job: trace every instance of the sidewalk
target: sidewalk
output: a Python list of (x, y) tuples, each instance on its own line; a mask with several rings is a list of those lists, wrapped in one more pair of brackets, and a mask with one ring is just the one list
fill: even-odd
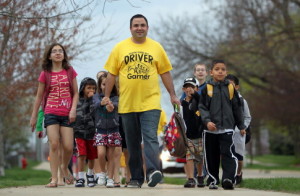
[[(285, 171), (279, 170), (266, 170), (248, 169), (243, 169), (243, 177), (244, 179), (257, 178), (272, 178), (289, 177), (300, 178), (300, 171), (289, 171), (283, 170)], [(164, 174), (164, 176), (171, 177), (180, 177), (184, 178), (186, 174), (182, 173), (175, 173), (173, 174)], [(220, 174), (222, 173), (220, 170)]]
[[(256, 170), (244, 169), (243, 172), (243, 178), (247, 179), (248, 178), (272, 178), (287, 177), (291, 177), (300, 178), (300, 171), (288, 171), (274, 170), (268, 171), (270, 170)], [(50, 171), (50, 166), (49, 162), (42, 162), (41, 164), (35, 167), (35, 169), (41, 170), (45, 170)], [(182, 173), (172, 173), (174, 174), (165, 173), (164, 176), (169, 177), (180, 177), (184, 178), (186, 174)]]
[[(129, 196), (149, 196), (153, 195), (158, 196), (181, 196), (185, 195), (192, 196), (197, 196), (201, 195), (210, 196), (251, 196), (255, 195), (260, 196), (281, 196), (283, 195), (292, 196), (296, 194), (291, 194), (278, 192), (266, 191), (253, 190), (241, 188), (235, 188), (235, 190), (223, 190), (221, 187), (217, 190), (209, 190), (208, 187), (202, 188), (183, 188), (183, 185), (179, 185), (159, 184), (155, 187), (151, 188), (144, 184), (142, 188), (137, 189), (129, 188), (109, 188), (97, 186), (92, 188), (87, 187), (81, 188), (75, 188), (74, 185), (68, 185), (56, 188), (46, 188), (43, 186), (37, 186), (21, 187), (0, 189), (0, 195), (11, 196), (44, 196), (65, 195), (80, 196), (87, 195), (92, 196), (107, 195), (118, 196), (116, 195)], [(288, 172), (274, 171), (267, 173), (263, 171), (255, 170), (245, 170), (245, 178), (264, 177), (271, 177), (290, 176), (295, 177), (299, 175), (300, 177), (300, 172)], [(49, 171), (49, 162), (44, 162), (35, 168)], [(165, 174), (166, 176), (175, 177), (184, 177), (184, 174)]]
[(247, 196), (251, 196), (255, 195), (260, 196), (280, 196), (284, 195), (289, 196), (294, 196), (294, 194), (282, 193), (280, 192), (262, 191), (237, 188), (234, 190), (223, 190), (221, 187), (217, 190), (209, 190), (207, 187), (203, 188), (183, 188), (183, 186), (175, 185), (160, 184), (153, 188), (149, 188), (146, 184), (141, 188), (109, 188), (97, 186), (92, 188), (87, 187), (81, 188), (75, 188), (74, 185), (69, 185), (61, 187), (55, 188), (46, 188), (43, 186), (34, 186), (24, 187), (10, 188), (0, 189), (0, 195), (3, 196), (49, 196), (64, 195), (81, 196), (85, 195), (92, 196), (107, 195), (116, 196), (120, 195), (125, 196), (149, 196), (153, 195), (158, 196), (181, 196), (185, 195), (192, 196), (198, 196), (202, 195), (209, 196)]

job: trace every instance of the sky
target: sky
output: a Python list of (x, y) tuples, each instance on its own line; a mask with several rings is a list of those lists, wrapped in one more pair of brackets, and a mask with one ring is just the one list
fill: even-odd
[[(107, 21), (111, 21), (108, 29), (107, 36), (116, 35), (116, 39), (98, 48), (94, 48), (95, 53), (92, 58), (89, 57), (82, 60), (73, 61), (72, 64), (78, 73), (77, 79), (79, 83), (85, 77), (90, 77), (95, 78), (97, 72), (104, 69), (104, 65), (111, 51), (115, 44), (131, 36), (129, 28), (129, 22), (131, 17), (136, 14), (143, 14), (148, 19), (149, 29), (148, 36), (155, 40), (157, 40), (151, 31), (151, 26), (158, 24), (161, 17), (174, 16), (183, 16), (187, 14), (196, 15), (203, 12), (203, 10), (208, 9), (204, 4), (200, 4), (206, 0), (131, 0), (122, 0), (118, 1), (107, 1), (105, 7), (103, 14), (102, 5), (98, 6), (93, 15), (92, 20), (96, 24), (94, 31), (104, 26)], [(168, 94), (161, 84), (162, 96), (162, 107), (166, 112), (169, 119), (173, 111)]]

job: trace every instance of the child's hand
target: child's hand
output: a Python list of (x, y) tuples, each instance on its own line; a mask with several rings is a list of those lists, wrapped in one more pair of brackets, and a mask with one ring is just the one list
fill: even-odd
[(75, 122), (76, 118), (76, 110), (71, 109), (71, 111), (69, 113), (69, 123)]
[(217, 129), (216, 125), (212, 122), (208, 122), (207, 125), (208, 130), (212, 131), (216, 131)]
[(37, 118), (35, 117), (31, 117), (30, 121), (30, 125), (32, 129), (32, 132), (34, 132), (36, 126), (37, 120)]
[(243, 137), (246, 133), (246, 130), (244, 129), (242, 130), (240, 130), (240, 133)]
[(188, 86), (187, 91), (190, 97), (193, 93), (194, 95), (195, 90), (191, 87), (189, 87)]
[(103, 106), (104, 105), (105, 105), (109, 104), (110, 100), (108, 97), (104, 97), (101, 102), (100, 104)]
[(89, 94), (87, 95), (88, 97), (89, 98), (93, 96), (94, 94), (95, 93), (91, 91), (87, 93)]
[(106, 105), (106, 108), (108, 112), (112, 112), (114, 109), (114, 107), (111, 101)]

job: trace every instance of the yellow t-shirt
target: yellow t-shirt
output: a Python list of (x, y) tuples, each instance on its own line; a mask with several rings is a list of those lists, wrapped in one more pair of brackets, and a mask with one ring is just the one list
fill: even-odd
[(161, 109), (160, 103), (161, 95), (159, 84), (159, 79), (158, 75), (172, 70), (171, 64), (162, 46), (157, 42), (149, 38), (142, 44), (136, 44), (129, 38), (118, 43), (112, 51), (104, 67), (109, 72), (114, 75), (119, 75), (119, 104), (118, 111), (119, 113), (140, 112), (156, 109)]

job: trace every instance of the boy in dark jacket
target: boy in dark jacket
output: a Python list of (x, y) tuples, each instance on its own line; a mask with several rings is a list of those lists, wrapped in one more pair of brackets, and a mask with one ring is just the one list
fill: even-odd
[(234, 189), (235, 178), (237, 170), (237, 158), (233, 155), (234, 149), (233, 138), (235, 125), (242, 131), (245, 131), (245, 128), (241, 102), (237, 91), (233, 89), (233, 96), (231, 100), (228, 84), (230, 84), (228, 80), (224, 80), (227, 74), (227, 70), (225, 62), (221, 60), (216, 60), (212, 62), (211, 72), (212, 79), (206, 85), (213, 85), (212, 92), (208, 92), (208, 87), (204, 88), (200, 97), (199, 108), (201, 115), (202, 122), (205, 127), (203, 139), (204, 143), (204, 152), (207, 170), (209, 177), (207, 181), (210, 189), (218, 189), (219, 180), (219, 171), (220, 159), (221, 159), (223, 174), (221, 183), (224, 189)]
[(93, 169), (94, 167), (94, 161), (97, 157), (97, 147), (93, 146), (94, 142), (95, 128), (95, 121), (94, 117), (95, 115), (95, 111), (93, 101), (93, 95), (95, 94), (97, 85), (95, 80), (87, 77), (82, 80), (80, 85), (79, 92), (79, 100), (76, 111), (77, 113), (76, 120), (74, 128), (74, 135), (78, 153), (78, 180), (76, 180), (75, 187), (85, 187), (85, 182), (84, 178), (85, 174), (84, 170), (85, 164), (85, 160), (88, 159), (88, 171), (86, 175), (87, 183), (88, 186), (91, 187), (95, 186), (94, 173)]
[(187, 149), (186, 156), (186, 172), (188, 179), (184, 186), (186, 188), (195, 188), (196, 182), (194, 179), (194, 161), (197, 169), (197, 187), (204, 187), (204, 177), (202, 176), (203, 158), (202, 135), (203, 130), (199, 111), (197, 107), (199, 99), (198, 89), (195, 78), (190, 77), (185, 79), (182, 89), (186, 96), (181, 102), (183, 110), (183, 118), (185, 122), (187, 130), (186, 131), (186, 135), (188, 139), (188, 144), (189, 148)]

